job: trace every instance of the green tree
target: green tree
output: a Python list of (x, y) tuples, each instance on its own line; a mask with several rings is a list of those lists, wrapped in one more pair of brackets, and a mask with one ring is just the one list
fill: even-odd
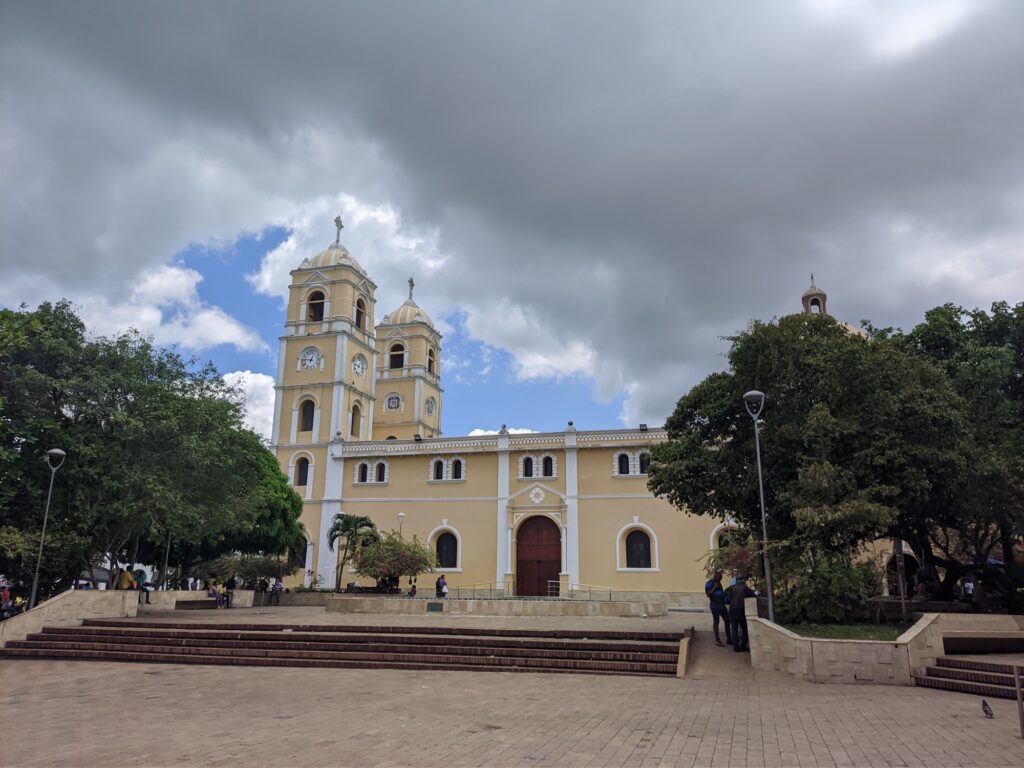
[[(302, 503), (278, 470), (273, 456), (242, 423), (243, 402), (211, 366), (197, 366), (132, 331), (112, 339), (86, 337), (83, 325), (67, 302), (0, 314), (0, 338), (12, 341), (0, 349), (0, 397), (3, 401), (0, 440), (0, 571), (23, 581), (35, 565), (31, 552), (38, 544), (49, 471), (41, 458), (49, 447), (62, 447), (69, 453), (54, 487), (41, 584), (56, 586), (100, 562), (161, 564), (172, 552), (178, 566), (229, 551), (264, 551), (276, 555), (295, 545), (302, 531), (296, 519)], [(35, 334), (18, 333), (25, 325), (37, 329)]]
[(338, 561), (336, 567), (335, 589), (339, 591), (342, 587), (343, 569), (363, 546), (377, 538), (379, 534), (373, 521), (369, 517), (344, 514), (339, 514), (334, 516), (327, 535), (329, 550), (334, 551), (335, 545), (340, 542)]
[(355, 570), (359, 575), (375, 579), (379, 583), (396, 583), (399, 578), (406, 577), (413, 578), (436, 567), (436, 558), (431, 548), (421, 543), (415, 535), (410, 539), (403, 538), (398, 532), (390, 531), (372, 539), (356, 550), (353, 560)]
[(653, 451), (649, 482), (651, 491), (691, 514), (732, 518), (759, 540), (761, 527), (753, 426), (741, 400), (745, 391), (757, 388), (769, 397), (761, 422), (765, 496), (773, 561), (786, 566), (776, 579), (784, 590), (787, 578), (797, 580), (825, 554), (832, 556), (828, 569), (848, 567), (860, 545), (881, 535), (903, 535), (922, 559), (932, 562), (927, 532), (936, 521), (952, 519), (955, 498), (966, 475), (969, 439), (964, 403), (942, 370), (893, 344), (872, 342), (849, 333), (826, 315), (792, 315), (771, 323), (757, 322), (730, 340), (729, 371), (712, 374), (682, 398), (666, 424), (669, 439)]
[(967, 310), (949, 303), (928, 311), (923, 322), (908, 333), (893, 335), (892, 343), (943, 368), (966, 404), (971, 440), (967, 477), (961, 492), (954, 500), (951, 516), (930, 532), (935, 561), (950, 571), (963, 571), (965, 559), (973, 570), (979, 563), (983, 569), (994, 553), (1001, 557), (1008, 580), (1024, 586), (1024, 574), (1016, 562), (1015, 548), (1024, 536), (1024, 301), (1014, 306), (998, 301), (988, 313), (979, 309)]

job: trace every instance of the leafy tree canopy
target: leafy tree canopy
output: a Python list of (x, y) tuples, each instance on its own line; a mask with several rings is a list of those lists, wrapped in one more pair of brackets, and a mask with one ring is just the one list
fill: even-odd
[(297, 520), (302, 505), (258, 436), (243, 427), (241, 395), (227, 386), (212, 366), (197, 366), (132, 331), (112, 339), (89, 338), (68, 301), (0, 313), (0, 399), (0, 571), (20, 581), (31, 577), (50, 474), (43, 458), (47, 449), (59, 446), (68, 452), (54, 486), (41, 583), (53, 587), (104, 561), (161, 564), (164, 558), (181, 567), (230, 551), (278, 554), (295, 545), (303, 534)]

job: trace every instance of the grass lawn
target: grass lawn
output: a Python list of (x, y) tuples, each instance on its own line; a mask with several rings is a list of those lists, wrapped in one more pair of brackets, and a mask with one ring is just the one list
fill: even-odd
[(786, 629), (805, 637), (836, 639), (876, 640), (887, 641), (893, 641), (901, 635), (911, 625), (901, 626), (866, 624), (832, 625), (819, 624), (798, 624), (794, 625), (784, 625)]

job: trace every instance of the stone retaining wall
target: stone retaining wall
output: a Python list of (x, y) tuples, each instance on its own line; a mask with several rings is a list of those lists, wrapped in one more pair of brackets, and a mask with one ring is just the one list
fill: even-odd
[(0, 648), (9, 641), (24, 640), (27, 635), (41, 631), (43, 626), (55, 626), (78, 625), (83, 618), (118, 618), (133, 617), (137, 616), (139, 592), (106, 590), (68, 590), (38, 605), (31, 610), (0, 623)]
[[(150, 607), (155, 609), (172, 610), (178, 602), (206, 600), (211, 600), (206, 590), (163, 590), (150, 592)], [(254, 591), (239, 589), (234, 592), (232, 607), (243, 608), (252, 607)], [(128, 592), (139, 597), (140, 592)]]
[(748, 599), (746, 608), (750, 639), (751, 663), (755, 670), (781, 673), (794, 678), (818, 683), (911, 685), (913, 674), (922, 672), (944, 654), (943, 633), (966, 630), (976, 634), (1024, 629), (1024, 617), (981, 614), (924, 614), (916, 624), (894, 641), (850, 640), (802, 637), (765, 619), (756, 618), (757, 612), (754, 599)]
[(480, 600), (455, 598), (440, 600), (424, 598), (394, 598), (375, 596), (339, 596), (327, 598), (326, 611), (334, 612), (389, 614), (424, 614), (433, 612), (463, 615), (514, 616), (570, 616), (635, 617), (666, 616), (668, 611), (663, 603), (632, 601), (628, 602), (551, 600), (526, 600), (506, 599)]

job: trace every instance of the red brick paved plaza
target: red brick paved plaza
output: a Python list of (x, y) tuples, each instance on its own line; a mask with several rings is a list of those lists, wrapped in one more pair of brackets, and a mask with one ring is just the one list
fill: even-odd
[[(207, 765), (240, 766), (450, 766), (739, 766), (1018, 766), (1024, 763), (1024, 742), (1017, 735), (1016, 703), (990, 700), (996, 719), (984, 720), (976, 697), (917, 688), (870, 686), (822, 686), (749, 673), (728, 650), (714, 648), (704, 634), (698, 679), (685, 680), (587, 675), (245, 668), (51, 661), (0, 661), (0, 765), (118, 766)], [(578, 619), (595, 628), (619, 628), (622, 621), (652, 629), (706, 623), (703, 615), (675, 615), (659, 621)], [(325, 618), (322, 612), (309, 609), (287, 612), (296, 621)], [(383, 617), (344, 617), (344, 621), (380, 622)], [(257, 621), (255, 610), (228, 614)]]

